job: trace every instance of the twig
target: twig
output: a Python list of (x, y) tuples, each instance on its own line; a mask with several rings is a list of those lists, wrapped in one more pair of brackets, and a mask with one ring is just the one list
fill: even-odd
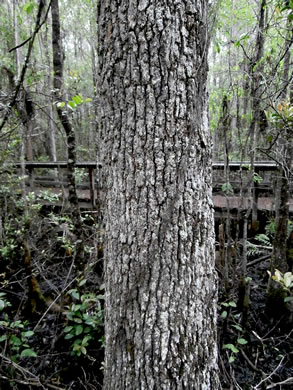
[(34, 331), (36, 331), (37, 328), (47, 314), (55, 303), (56, 303), (61, 296), (68, 288), (77, 278), (75, 278), (70, 281), (70, 282), (57, 296), (51, 303), (46, 310), (35, 326), (33, 330)]
[(251, 368), (256, 372), (263, 374), (264, 374), (262, 370), (255, 366), (248, 357), (243, 350), (240, 350), (242, 355), (250, 367)]
[[(32, 39), (32, 36), (31, 36), (24, 41), (18, 45), (14, 47), (9, 50), (9, 53), (13, 51), (18, 49), (19, 48), (23, 46)], [(43, 22), (42, 25), (44, 22), (43, 20)]]
[[(34, 386), (43, 387), (43, 386), (40, 382), (28, 381), (13, 378), (9, 378), (5, 376), (0, 374), (0, 378), (5, 380), (9, 382), (14, 382), (30, 386)], [(61, 388), (51, 384), (46, 383), (46, 386), (53, 389), (58, 390), (65, 390), (65, 388)]]
[(259, 263), (270, 258), (271, 257), (271, 253), (270, 255), (266, 255), (252, 261), (247, 264), (247, 267), (249, 267)]
[(282, 357), (282, 358), (278, 365), (273, 371), (273, 372), (259, 382), (253, 389), (256, 390), (260, 387), (260, 385), (268, 380), (278, 371), (282, 364), (284, 359), (286, 358), (284, 357)]
[(34, 378), (37, 382), (38, 380), (39, 385), (43, 387), (45, 389), (41, 383), (40, 382), (39, 378), (34, 374), (28, 370), (23, 367), (22, 367), (18, 364), (14, 362), (9, 358), (1, 353), (0, 352), (0, 357), (2, 358), (4, 362), (11, 365), (20, 372), (23, 376), (28, 375), (32, 378)]
[(274, 383), (268, 386), (267, 389), (270, 389), (275, 387), (275, 386), (287, 384), (292, 384), (293, 382), (293, 377), (291, 377), (281, 382), (275, 383)]

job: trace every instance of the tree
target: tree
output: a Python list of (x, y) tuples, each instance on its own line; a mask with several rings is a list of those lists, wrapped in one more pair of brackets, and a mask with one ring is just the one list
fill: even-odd
[(76, 146), (75, 133), (71, 123), (67, 112), (63, 108), (64, 103), (63, 100), (63, 60), (61, 42), (60, 31), (59, 5), (58, 0), (51, 0), (52, 27), (53, 64), (54, 76), (53, 84), (54, 86), (54, 93), (57, 104), (57, 113), (60, 121), (66, 134), (67, 144), (67, 175), (69, 186), (69, 202), (72, 214), (72, 220), (74, 227), (74, 234), (76, 235), (75, 258), (75, 264), (78, 270), (83, 270), (85, 264), (82, 222), (79, 208), (77, 192), (76, 191), (76, 182), (74, 173), (76, 161)]
[(105, 334), (106, 340), (104, 389), (218, 389), (216, 334), (216, 284), (214, 268), (214, 236), (211, 191), (211, 142), (208, 130), (206, 85), (208, 41), (207, 20), (207, 2), (203, 0), (178, 2), (172, 0), (156, 2), (152, 0), (136, 2), (114, 0), (110, 2), (98, 2), (98, 103), (99, 107), (98, 158), (102, 164), (98, 181), (104, 185), (103, 213), (105, 225)]

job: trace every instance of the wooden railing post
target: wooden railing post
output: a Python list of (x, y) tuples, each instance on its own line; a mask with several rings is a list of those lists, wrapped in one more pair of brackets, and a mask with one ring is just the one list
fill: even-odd
[(88, 168), (89, 175), (90, 193), (90, 197), (93, 210), (96, 206), (95, 189), (94, 181), (93, 176), (94, 176), (93, 173), (94, 169), (91, 167)]
[(33, 169), (35, 169), (31, 166), (26, 168), (28, 172), (29, 177), (29, 181), (30, 191), (32, 191), (33, 193), (34, 189), (34, 180)]

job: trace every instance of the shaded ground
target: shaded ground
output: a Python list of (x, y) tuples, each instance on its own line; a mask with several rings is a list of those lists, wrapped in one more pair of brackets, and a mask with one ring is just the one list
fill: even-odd
[[(51, 208), (38, 207), (38, 198), (29, 202), (30, 218), (27, 222), (24, 211), (24, 205), (5, 198), (2, 207), (2, 242), (0, 254), (0, 294), (0, 390), (41, 388), (46, 389), (102, 389), (103, 371), (103, 326), (102, 239), (103, 232), (96, 219), (96, 214), (88, 212), (83, 213), (86, 250), (89, 268), (84, 275), (77, 274), (72, 257), (75, 236), (71, 233), (71, 223), (68, 211)], [(219, 358), (220, 372), (223, 389), (288, 389), (293, 388), (292, 316), (280, 313), (278, 307), (272, 308), (268, 314), (265, 309), (269, 260), (263, 260), (248, 268), (248, 275), (251, 279), (250, 284), (250, 301), (247, 326), (243, 325), (243, 318), (237, 307), (237, 284), (241, 264), (237, 261), (234, 269), (230, 270), (231, 277), (228, 298), (224, 297), (220, 290), (218, 328), (220, 357)], [(23, 236), (27, 237), (31, 253), (31, 268), (46, 301), (44, 307), (26, 299), (31, 276), (24, 262)]]

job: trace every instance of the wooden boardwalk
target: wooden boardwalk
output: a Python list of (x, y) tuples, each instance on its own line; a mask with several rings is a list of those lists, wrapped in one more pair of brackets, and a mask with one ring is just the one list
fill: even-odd
[[(225, 177), (224, 173), (225, 165), (223, 162), (213, 162), (213, 201), (216, 212), (223, 212), (226, 210), (247, 209), (248, 205), (248, 199), (246, 194), (246, 189), (248, 185), (249, 179), (250, 166), (249, 162), (229, 162), (230, 182), (234, 193), (225, 194), (222, 187), (225, 183)], [(66, 196), (67, 190), (66, 171), (67, 165), (67, 161), (49, 162), (39, 162), (32, 161), (24, 163), (27, 175), (27, 185), (37, 193), (45, 189), (55, 193), (60, 193), (62, 189)], [(255, 164), (255, 171), (262, 180), (253, 184), (255, 188), (257, 209), (260, 210), (274, 211), (275, 206), (274, 191), (278, 169), (276, 163), (269, 161), (257, 161)], [(95, 173), (98, 163), (93, 161), (76, 162), (76, 167), (83, 172), (83, 180), (77, 183), (77, 192), (81, 207), (86, 208), (95, 207), (96, 201), (96, 182)], [(57, 169), (61, 174), (57, 177), (53, 175), (48, 176), (48, 172)], [(9, 164), (18, 170), (21, 170), (21, 162)], [(290, 212), (293, 212), (293, 200), (291, 196), (289, 203)], [(240, 197), (239, 194), (241, 184), (244, 196)]]

